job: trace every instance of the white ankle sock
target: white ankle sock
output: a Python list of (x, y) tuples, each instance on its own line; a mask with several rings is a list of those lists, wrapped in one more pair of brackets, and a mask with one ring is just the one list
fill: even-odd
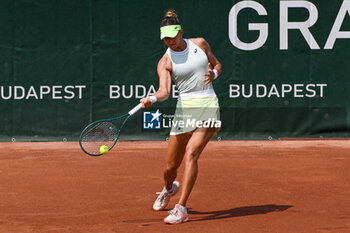
[(168, 193), (172, 193), (174, 190), (174, 184), (172, 184), (172, 188), (169, 190), (168, 190), (165, 188)]
[(179, 204), (178, 203), (179, 209), (182, 211), (180, 212), (187, 213), (187, 208), (186, 207)]

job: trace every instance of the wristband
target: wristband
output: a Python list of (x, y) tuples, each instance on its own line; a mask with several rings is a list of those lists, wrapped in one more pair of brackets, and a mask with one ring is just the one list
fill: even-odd
[(151, 99), (152, 103), (152, 104), (157, 102), (157, 97), (153, 96), (149, 96), (151, 97), (147, 97)]
[(213, 69), (214, 76), (214, 80), (217, 79), (218, 75), (218, 71), (215, 69)]

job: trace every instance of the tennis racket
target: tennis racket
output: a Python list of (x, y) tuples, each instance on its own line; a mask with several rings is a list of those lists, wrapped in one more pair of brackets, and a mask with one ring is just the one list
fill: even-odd
[[(92, 123), (85, 127), (80, 136), (79, 142), (82, 150), (87, 154), (91, 156), (98, 156), (102, 155), (99, 148), (103, 145), (107, 146), (110, 151), (118, 141), (121, 130), (125, 124), (128, 119), (134, 114), (142, 108), (142, 102), (132, 109), (127, 113), (123, 115), (114, 118), (108, 119), (104, 119), (96, 121)], [(116, 124), (116, 120), (120, 121), (121, 119), (122, 123), (120, 127)]]

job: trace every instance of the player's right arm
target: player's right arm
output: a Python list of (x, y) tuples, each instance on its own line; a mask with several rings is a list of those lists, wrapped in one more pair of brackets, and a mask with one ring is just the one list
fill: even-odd
[[(163, 56), (158, 63), (157, 70), (157, 71), (159, 78), (159, 87), (157, 91), (154, 95), (157, 99), (157, 101), (165, 101), (170, 96), (171, 88), (171, 74), (172, 64), (170, 59), (167, 54), (164, 54)], [(141, 98), (140, 102), (143, 103), (142, 108), (147, 108), (151, 106), (152, 102), (150, 98), (147, 97), (142, 99)]]

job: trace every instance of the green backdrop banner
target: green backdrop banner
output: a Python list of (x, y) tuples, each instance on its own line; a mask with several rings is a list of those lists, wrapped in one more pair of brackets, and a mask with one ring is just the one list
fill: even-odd
[[(347, 71), (350, 64), (350, 0), (318, 1), (287, 1), (269, 0), (247, 1), (224, 1), (114, 0), (2, 0), (0, 11), (0, 109), (1, 115), (0, 140), (77, 140), (82, 129), (92, 121), (124, 114), (137, 104), (140, 98), (153, 94), (158, 89), (157, 64), (167, 48), (159, 39), (159, 25), (167, 9), (174, 8), (179, 15), (185, 38), (204, 37), (209, 43), (215, 55), (223, 66), (223, 73), (213, 84), (220, 101), (222, 128), (216, 139), (274, 139), (284, 137), (349, 137), (350, 79)], [(176, 102), (177, 92), (175, 86), (168, 101), (156, 103), (152, 108), (135, 114), (123, 130), (120, 140), (165, 140), (169, 133), (169, 126)], [(150, 117), (157, 111), (162, 114), (154, 123)]]

